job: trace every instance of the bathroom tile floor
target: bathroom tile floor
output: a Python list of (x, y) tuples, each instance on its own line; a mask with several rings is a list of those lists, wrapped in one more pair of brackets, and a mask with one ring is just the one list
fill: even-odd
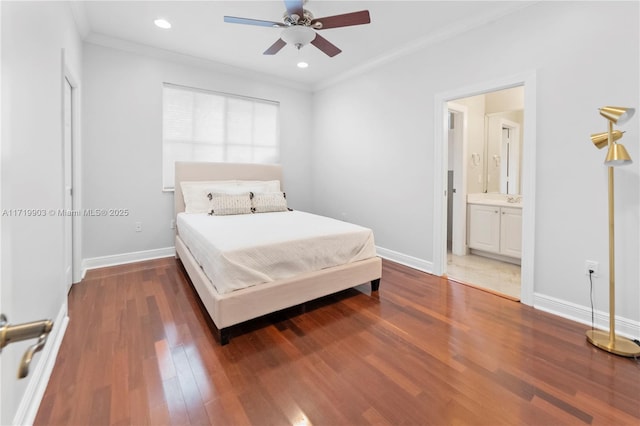
[(520, 266), (472, 254), (465, 256), (458, 256), (448, 253), (447, 272), (449, 279), (480, 288), (497, 294), (504, 295), (511, 299), (520, 300), (521, 276), (521, 270)]

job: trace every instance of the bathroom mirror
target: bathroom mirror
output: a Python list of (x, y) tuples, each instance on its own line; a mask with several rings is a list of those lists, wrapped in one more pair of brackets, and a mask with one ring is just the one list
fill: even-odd
[[(456, 127), (455, 120), (450, 117), (450, 142), (455, 147), (456, 130), (466, 126), (466, 140), (464, 144), (465, 159), (466, 194), (489, 193), (498, 193), (516, 195), (521, 195), (521, 178), (522, 149), (524, 121), (524, 86), (518, 86), (512, 88), (499, 90), (456, 100), (451, 104), (465, 110), (466, 124)], [(455, 170), (455, 164), (451, 164), (449, 170)]]

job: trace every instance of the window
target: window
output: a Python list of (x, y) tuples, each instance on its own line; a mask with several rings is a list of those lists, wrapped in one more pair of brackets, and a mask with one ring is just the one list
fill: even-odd
[(279, 104), (276, 102), (165, 84), (163, 88), (163, 190), (173, 190), (175, 161), (247, 162), (252, 163), (277, 163), (279, 159), (278, 116)]

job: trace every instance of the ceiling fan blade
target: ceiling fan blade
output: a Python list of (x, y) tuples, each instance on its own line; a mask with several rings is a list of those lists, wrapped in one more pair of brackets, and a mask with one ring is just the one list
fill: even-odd
[[(367, 24), (371, 22), (370, 15), (368, 10), (361, 11), (326, 17), (313, 19), (311, 22), (311, 26), (315, 29), (325, 29), (349, 26)], [(316, 23), (323, 25), (320, 27), (316, 27)]]
[(341, 50), (326, 39), (318, 34), (316, 34), (316, 37), (310, 42), (315, 46), (330, 57), (333, 57), (342, 52)]
[(281, 23), (272, 21), (267, 21), (254, 19), (237, 17), (229, 16), (224, 16), (224, 22), (251, 25), (257, 26), (272, 27), (284, 27), (285, 25)]
[(288, 15), (291, 16), (293, 13), (301, 18), (304, 16), (303, 4), (303, 0), (284, 0), (284, 1)]
[(279, 39), (277, 41), (264, 52), (262, 53), (265, 55), (273, 55), (279, 52), (286, 44), (285, 40)]

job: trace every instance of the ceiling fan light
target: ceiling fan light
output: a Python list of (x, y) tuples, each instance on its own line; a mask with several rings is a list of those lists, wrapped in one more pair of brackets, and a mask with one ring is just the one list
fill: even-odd
[(315, 31), (309, 27), (301, 26), (290, 26), (292, 27), (285, 28), (282, 32), (281, 37), (287, 44), (291, 44), (295, 46), (299, 49), (310, 42), (315, 39), (316, 35)]

